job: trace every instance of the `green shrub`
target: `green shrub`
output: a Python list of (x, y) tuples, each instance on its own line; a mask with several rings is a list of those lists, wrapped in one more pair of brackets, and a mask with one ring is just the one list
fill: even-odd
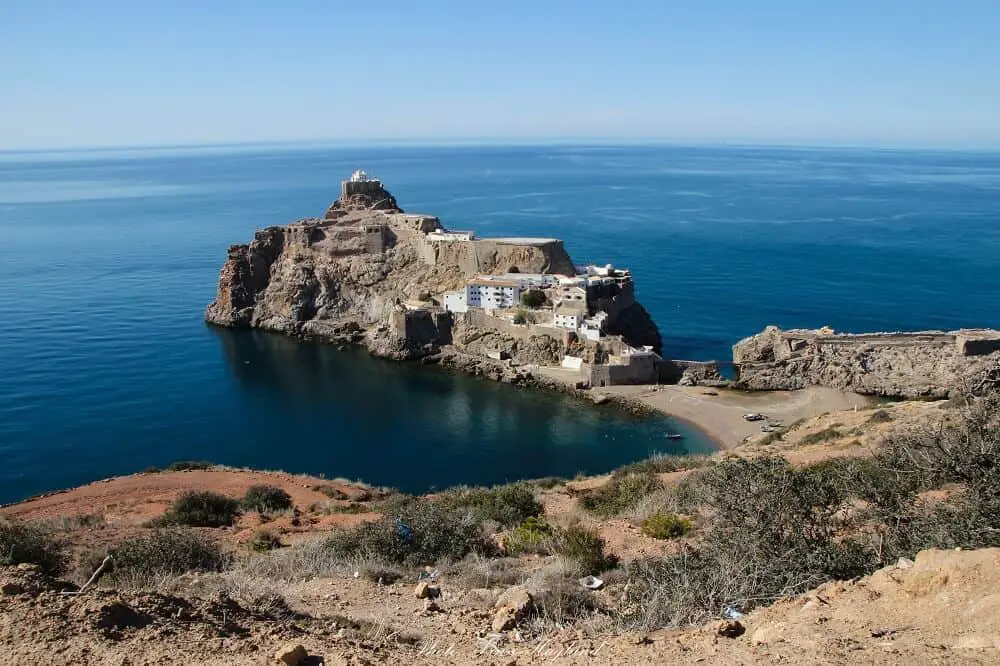
[(480, 519), (468, 511), (449, 507), (442, 502), (412, 499), (395, 503), (395, 511), (387, 511), (381, 520), (363, 523), (351, 529), (335, 533), (324, 543), (340, 559), (361, 559), (412, 566), (432, 564), (442, 560), (458, 561), (470, 553), (488, 555), (495, 554), (497, 548), (482, 532)]
[(469, 512), (477, 521), (493, 520), (507, 527), (517, 525), (529, 518), (542, 513), (544, 507), (535, 499), (535, 490), (530, 484), (518, 483), (485, 488), (451, 490), (444, 493), (437, 500), (441, 505), (450, 509)]
[(546, 552), (553, 541), (554, 530), (542, 517), (533, 516), (528, 518), (510, 532), (506, 542), (507, 549), (511, 554), (534, 553), (541, 553)]
[(572, 560), (578, 564), (582, 572), (586, 574), (596, 574), (614, 566), (617, 559), (605, 553), (605, 542), (599, 535), (580, 526), (574, 525), (559, 531), (556, 537), (556, 549), (558, 553)]
[(642, 523), (641, 527), (643, 534), (653, 538), (663, 540), (681, 537), (689, 533), (694, 527), (693, 521), (686, 517), (675, 514), (656, 513), (646, 518)]
[(263, 513), (271, 511), (282, 511), (292, 508), (292, 500), (289, 494), (281, 488), (271, 485), (261, 484), (250, 486), (242, 499), (242, 505), (245, 510), (251, 510)]
[(160, 530), (147, 536), (128, 539), (117, 544), (111, 550), (112, 564), (104, 580), (113, 585), (141, 587), (155, 584), (158, 578), (178, 575), (193, 571), (221, 571), (227, 561), (217, 544), (196, 533), (182, 530)]
[(236, 500), (217, 493), (206, 491), (188, 491), (178, 498), (162, 518), (153, 523), (163, 525), (180, 525), (194, 527), (218, 527), (231, 525), (240, 511), (240, 503)]
[(514, 324), (521, 325), (526, 324), (527, 320), (526, 313), (523, 311), (518, 311), (514, 316), (512, 320)]
[(540, 290), (532, 289), (521, 293), (520, 300), (521, 304), (529, 308), (537, 308), (543, 305), (546, 300), (545, 294)]
[(206, 461), (177, 461), (170, 464), (165, 471), (173, 472), (180, 471), (190, 471), (209, 470), (215, 467), (213, 463)]
[(612, 517), (634, 507), (644, 498), (663, 487), (662, 482), (655, 474), (646, 472), (629, 472), (624, 474), (616, 474), (605, 484), (598, 488), (588, 491), (580, 497), (579, 501), (582, 508), (589, 512), (601, 517)]
[(279, 537), (269, 530), (263, 529), (258, 529), (247, 543), (247, 547), (254, 552), (265, 552), (279, 548), (283, 545)]
[(0, 519), (0, 564), (7, 565), (27, 563), (38, 565), (45, 573), (60, 574), (65, 568), (67, 561), (64, 543), (52, 536), (51, 532), (36, 524), (10, 521)]

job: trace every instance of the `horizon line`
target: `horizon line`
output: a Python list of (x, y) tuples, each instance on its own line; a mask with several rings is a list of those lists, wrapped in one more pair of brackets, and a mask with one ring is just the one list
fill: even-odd
[(335, 147), (352, 148), (375, 147), (383, 148), (422, 147), (529, 147), (552, 146), (585, 147), (680, 147), (770, 149), (776, 148), (824, 150), (863, 150), (925, 152), (984, 153), (1000, 152), (1000, 145), (987, 142), (980, 146), (950, 143), (880, 142), (851, 141), (833, 142), (798, 140), (765, 142), (746, 140), (690, 140), (661, 137), (485, 137), (374, 137), (363, 139), (329, 138), (166, 143), (86, 145), (51, 147), (0, 148), (0, 155), (134, 151), (251, 148), (302, 148)]

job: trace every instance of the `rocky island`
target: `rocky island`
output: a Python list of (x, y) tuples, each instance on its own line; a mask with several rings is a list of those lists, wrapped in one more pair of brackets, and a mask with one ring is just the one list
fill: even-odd
[[(659, 410), (694, 422), (723, 446), (735, 446), (769, 424), (748, 426), (741, 416), (765, 408), (778, 419), (794, 420), (867, 404), (863, 396), (930, 399), (981, 393), (1000, 384), (1000, 331), (978, 329), (944, 332), (837, 334), (831, 328), (785, 331), (773, 326), (733, 345), (732, 380), (723, 379), (718, 363), (665, 359), (658, 327), (636, 298), (632, 272), (609, 264), (576, 265), (558, 238), (479, 238), (474, 231), (448, 230), (437, 216), (404, 211), (382, 182), (358, 170), (341, 183), (340, 197), (321, 216), (259, 230), (250, 243), (231, 246), (220, 276), (216, 298), (207, 308), (206, 321), (219, 326), (260, 329), (338, 344), (361, 344), (377, 357), (433, 363), (497, 381), (590, 390), (589, 397)], [(742, 392), (715, 393), (726, 386), (747, 391), (768, 391), (767, 404)]]
[(362, 344), (374, 355), (395, 359), (422, 359), (502, 381), (520, 383), (532, 380), (531, 365), (562, 367), (577, 375), (580, 387), (676, 380), (681, 375), (676, 365), (662, 361), (660, 333), (645, 309), (635, 299), (631, 272), (608, 265), (576, 266), (560, 240), (548, 238), (478, 238), (474, 232), (447, 230), (436, 216), (404, 212), (382, 182), (359, 170), (342, 183), (340, 196), (322, 216), (259, 230), (249, 244), (232, 245), (221, 272), (216, 299), (208, 307), (205, 320), (219, 326), (260, 329), (332, 342)]

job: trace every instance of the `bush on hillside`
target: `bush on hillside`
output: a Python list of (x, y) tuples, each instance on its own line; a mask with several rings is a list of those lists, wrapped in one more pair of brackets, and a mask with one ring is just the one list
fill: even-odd
[(279, 537), (269, 530), (263, 529), (258, 529), (247, 543), (247, 546), (251, 551), (260, 553), (265, 552), (279, 548), (283, 545)]
[(165, 471), (171, 472), (182, 471), (193, 471), (208, 470), (214, 467), (213, 463), (206, 461), (175, 461), (168, 466)]
[(219, 527), (232, 525), (240, 510), (240, 501), (209, 491), (188, 491), (178, 498), (164, 516), (158, 521), (153, 522), (163, 525), (179, 525), (193, 527)]
[(556, 536), (556, 552), (570, 559), (576, 563), (583, 574), (592, 575), (600, 573), (612, 567), (617, 563), (617, 559), (605, 552), (605, 542), (599, 535), (578, 525), (573, 525), (565, 529), (559, 530)]
[(647, 517), (642, 523), (641, 527), (643, 534), (652, 538), (663, 540), (681, 537), (687, 534), (693, 529), (694, 525), (691, 519), (676, 514), (662, 513), (657, 513)]
[(245, 510), (256, 511), (263, 513), (271, 511), (282, 511), (292, 508), (292, 500), (290, 495), (284, 490), (276, 486), (260, 484), (251, 486), (245, 494), (242, 500), (242, 505)]
[(65, 570), (66, 562), (65, 544), (53, 536), (50, 531), (37, 524), (9, 521), (0, 519), (0, 565), (10, 565), (26, 563), (38, 565), (44, 572), (55, 575)]
[(456, 561), (471, 553), (486, 555), (496, 554), (496, 547), (483, 533), (480, 519), (468, 511), (449, 507), (440, 501), (414, 500), (401, 502), (386, 510), (383, 518), (377, 521), (363, 523), (351, 529), (335, 533), (324, 543), (339, 559), (354, 560), (365, 560), (410, 566), (421, 566), (445, 560)]
[(475, 519), (481, 521), (491, 520), (508, 527), (518, 525), (528, 518), (541, 514), (544, 507), (536, 500), (534, 487), (524, 483), (517, 483), (485, 488), (451, 490), (441, 494), (437, 501), (445, 508), (467, 512)]
[(541, 517), (533, 516), (528, 518), (506, 535), (505, 544), (507, 551), (514, 555), (529, 553), (548, 553), (553, 545), (555, 530)]
[(610, 517), (619, 515), (625, 511), (634, 507), (644, 498), (663, 487), (662, 482), (653, 472), (627, 472), (614, 474), (611, 479), (602, 486), (586, 492), (579, 499), (580, 505), (584, 510), (601, 517)]
[(193, 571), (221, 571), (228, 561), (216, 543), (194, 532), (179, 530), (160, 530), (146, 536), (124, 540), (113, 547), (109, 553), (112, 557), (111, 568), (102, 580), (114, 586), (142, 588), (155, 585), (161, 579)]

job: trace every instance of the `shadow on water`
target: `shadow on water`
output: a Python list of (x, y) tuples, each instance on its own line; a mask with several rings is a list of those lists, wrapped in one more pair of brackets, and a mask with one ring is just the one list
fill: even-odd
[[(301, 342), (270, 333), (213, 329), (221, 344), (231, 371), (252, 410), (253, 437), (241, 451), (226, 454), (245, 465), (354, 478), (415, 492), (461, 484), (490, 484), (519, 479), (603, 472), (657, 452), (678, 454), (711, 450), (712, 444), (695, 430), (663, 417), (634, 417), (611, 408), (595, 408), (567, 396), (499, 384), (413, 363), (402, 363), (373, 358), (361, 350), (339, 350), (328, 345)], [(685, 438), (671, 441), (665, 434), (680, 431)]]

